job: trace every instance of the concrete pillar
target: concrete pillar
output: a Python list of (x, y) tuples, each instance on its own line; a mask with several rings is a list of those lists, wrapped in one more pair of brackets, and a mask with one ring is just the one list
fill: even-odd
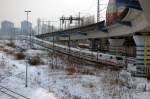
[(150, 25), (150, 12), (149, 14), (150, 9), (149, 4), (150, 6), (150, 0), (139, 0), (140, 3), (143, 9), (143, 11), (144, 15), (149, 23)]
[(125, 39), (123, 38), (110, 38), (109, 41), (109, 51), (113, 53), (120, 54), (122, 53), (123, 45), (125, 41)]
[(100, 44), (100, 51), (104, 52), (104, 53), (109, 51), (109, 42), (107, 38), (102, 38), (100, 42), (101, 46)]
[(99, 47), (99, 39), (90, 39), (90, 49), (93, 51), (97, 51)]
[(74, 40), (70, 41), (71, 43), (71, 47), (78, 47), (78, 40)]
[[(144, 64), (145, 62), (143, 61), (146, 61), (147, 67), (150, 68), (150, 35), (147, 35), (145, 38), (145, 36), (141, 34), (142, 35), (134, 35), (133, 37), (135, 41), (136, 45), (136, 61), (137, 69), (142, 71), (143, 70), (144, 70), (145, 65)], [(146, 46), (147, 47), (144, 46), (145, 44)]]

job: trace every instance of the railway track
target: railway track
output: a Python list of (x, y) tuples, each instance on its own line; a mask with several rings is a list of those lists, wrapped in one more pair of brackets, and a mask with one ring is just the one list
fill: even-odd
[(30, 99), (25, 96), (18, 93), (7, 88), (3, 86), (0, 86), (0, 93), (1, 93), (8, 96), (13, 99)]
[[(87, 61), (93, 63), (100, 64), (108, 66), (111, 66), (117, 68), (121, 68), (125, 67), (125, 66), (124, 62), (121, 63), (112, 61), (111, 59), (101, 59), (99, 55), (101, 54), (99, 53), (88, 51), (89, 52), (80, 51), (80, 49), (74, 48), (70, 48), (70, 49), (66, 46), (55, 44), (54, 44), (51, 42), (46, 41), (33, 37), (32, 38), (31, 42), (40, 46), (49, 50), (50, 51), (60, 53), (68, 56), (71, 57), (77, 58), (81, 60)], [(26, 40), (30, 42), (30, 38), (29, 38), (26, 36), (21, 36), (20, 38), (24, 40)], [(110, 57), (112, 56), (108, 55), (106, 56)], [(122, 59), (124, 58), (120, 57), (118, 57)], [(116, 59), (117, 61), (117, 58)]]

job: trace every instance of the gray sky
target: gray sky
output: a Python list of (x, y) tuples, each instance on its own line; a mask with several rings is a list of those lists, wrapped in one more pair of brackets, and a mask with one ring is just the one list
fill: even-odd
[[(68, 16), (73, 15), (77, 15), (80, 11), (82, 16), (87, 15), (87, 13), (91, 14), (92, 15), (96, 15), (97, 5), (97, 0), (0, 0), (0, 22), (4, 20), (8, 20), (14, 22), (15, 24), (15, 26), (20, 27), (20, 21), (25, 20), (26, 18), (26, 13), (24, 12), (27, 8), (28, 9), (32, 11), (29, 15), (29, 19), (33, 24), (35, 27), (37, 20), (37, 18), (39, 18), (47, 20), (51, 20), (56, 21), (54, 20), (59, 20), (59, 17), (63, 15)], [(106, 4), (109, 1), (107, 0), (100, 0), (101, 2)], [(103, 8), (102, 5), (101, 8)]]

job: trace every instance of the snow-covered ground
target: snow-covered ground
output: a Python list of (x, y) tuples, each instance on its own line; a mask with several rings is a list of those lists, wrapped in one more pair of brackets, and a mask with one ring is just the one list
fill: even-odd
[[(52, 62), (51, 57), (48, 57), (48, 53), (46, 51), (38, 50), (31, 50), (29, 49), (24, 52), (26, 56), (34, 56), (38, 55), (43, 60), (44, 64), (39, 64), (41, 65), (33, 66), (28, 64), (27, 65), (25, 60), (16, 60), (13, 54), (9, 54), (3, 51), (3, 49), (0, 49), (0, 99), (13, 99), (13, 98), (6, 94), (2, 92), (4, 90), (3, 87), (7, 88), (30, 99), (149, 99), (150, 95), (150, 84), (146, 79), (142, 78), (137, 78), (131, 77), (129, 73), (125, 70), (119, 72), (115, 71), (107, 70), (103, 69), (99, 70), (96, 69), (95, 74), (99, 74), (97, 75), (92, 75), (77, 73), (71, 74), (73, 75), (68, 75), (67, 71), (64, 69), (52, 69), (51, 66), (53, 64), (47, 64)], [(67, 65), (65, 61), (60, 58), (57, 59), (58, 63), (57, 65), (66, 67)], [(26, 75), (25, 77), (26, 64), (28, 67), (28, 86), (26, 89), (25, 84), (26, 79), (25, 81)], [(0, 45), (1, 46), (10, 50), (17, 50), (14, 48), (8, 47), (1, 42)], [(15, 96), (19, 99), (25, 99), (11, 93), (8, 91), (5, 92), (7, 93)], [(22, 45), (19, 41), (18, 45), (20, 46)]]

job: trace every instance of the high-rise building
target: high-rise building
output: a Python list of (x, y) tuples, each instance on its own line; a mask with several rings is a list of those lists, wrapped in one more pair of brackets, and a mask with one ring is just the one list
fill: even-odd
[(13, 32), (14, 27), (14, 23), (13, 23), (9, 21), (6, 21), (6, 20), (2, 22), (1, 25), (1, 35), (11, 35)]
[(35, 33), (36, 35), (45, 33), (49, 33), (55, 30), (55, 27), (49, 24), (50, 22), (51, 21), (47, 21), (41, 20), (39, 17), (37, 20), (37, 24), (34, 29), (35, 31)]
[(50, 26), (46, 24), (42, 24), (42, 31), (40, 32), (44, 33), (48, 33), (50, 30)]
[(41, 20), (39, 17), (37, 20), (37, 24), (34, 29), (36, 34), (37, 35), (42, 33), (42, 29)]
[(27, 21), (22, 21), (21, 24), (21, 31), (23, 35), (31, 35), (29, 34), (33, 31), (32, 27), (32, 23)]

